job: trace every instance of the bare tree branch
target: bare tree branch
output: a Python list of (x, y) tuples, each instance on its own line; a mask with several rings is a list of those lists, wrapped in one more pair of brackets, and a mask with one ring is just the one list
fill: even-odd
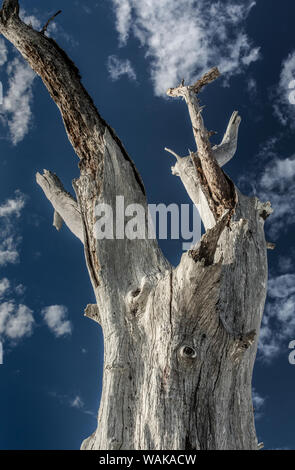
[[(44, 175), (37, 173), (36, 180), (39, 185), (43, 190), (48, 200), (50, 201), (59, 217), (64, 221), (73, 234), (83, 242), (83, 231), (82, 226), (81, 213), (77, 203), (73, 197), (66, 191), (58, 177), (54, 174), (44, 169)], [(57, 215), (55, 215), (55, 224), (56, 228), (60, 229), (61, 225)]]
[(237, 148), (238, 138), (238, 134), (239, 126), (241, 122), (241, 117), (239, 116), (237, 111), (234, 111), (231, 117), (226, 131), (222, 141), (219, 145), (214, 146), (212, 149), (214, 155), (220, 167), (224, 166), (227, 163), (232, 159), (236, 152)]
[[(121, 142), (113, 130), (99, 114), (91, 98), (83, 86), (79, 72), (75, 65), (53, 39), (49, 38), (23, 23), (18, 15), (18, 2), (9, 0), (4, 3), (0, 16), (0, 32), (17, 48), (33, 69), (42, 79), (50, 94), (60, 110), (69, 139), (80, 160), (79, 164), (81, 176), (75, 182), (75, 189), (82, 220), (82, 235), (80, 226), (76, 234), (84, 243), (86, 259), (94, 288), (98, 288), (101, 267), (111, 275), (110, 262), (100, 259), (111, 254), (105, 252), (99, 246), (105, 242), (94, 238), (94, 226), (96, 221), (95, 208), (97, 203), (110, 203), (115, 210), (116, 194), (125, 196), (126, 204), (141, 203), (145, 208), (146, 202), (144, 186), (140, 176)], [(154, 256), (160, 260), (161, 269), (165, 269), (169, 264), (162, 255), (155, 240), (139, 241), (140, 251), (145, 260), (142, 264), (142, 276), (148, 272), (154, 270), (153, 261)], [(121, 252), (114, 250), (112, 254), (114, 265), (125, 260), (126, 268), (136, 262), (136, 252), (131, 262), (128, 249), (121, 246)], [(129, 269), (129, 274), (132, 279), (126, 279), (126, 286), (123, 282), (118, 287), (123, 288), (140, 280), (140, 275)], [(57, 206), (56, 210), (67, 223), (63, 213)], [(122, 258), (122, 252), (127, 255)]]
[(40, 32), (42, 33), (40, 34), (45, 34), (45, 33), (47, 30), (50, 24), (58, 15), (62, 13), (62, 10), (60, 10), (51, 17), (49, 19)]
[(197, 94), (202, 90), (202, 88), (214, 81), (218, 78), (220, 77), (220, 73), (217, 67), (215, 67), (213, 68), (203, 75), (203, 77), (196, 82), (192, 87), (194, 92)]
[(174, 156), (177, 160), (179, 162), (181, 161), (181, 157), (176, 153), (172, 150), (168, 148), (165, 148), (165, 151), (169, 153)]
[(54, 40), (26, 25), (19, 17), (19, 2), (15, 0), (4, 0), (0, 15), (0, 31), (19, 51), (28, 62), (34, 71), (41, 77), (51, 96), (60, 110), (69, 139), (76, 153), (80, 159), (80, 165), (81, 171), (91, 172), (95, 173), (104, 151), (103, 146), (103, 137), (106, 127), (120, 147), (124, 156), (132, 167), (140, 187), (144, 191), (141, 179), (134, 165), (119, 139), (98, 112), (91, 98), (81, 82), (81, 75), (73, 62)]
[(203, 108), (200, 107), (196, 94), (207, 84), (216, 79), (219, 75), (219, 70), (215, 68), (206, 74), (193, 86), (183, 86), (182, 84), (176, 88), (170, 88), (167, 92), (168, 96), (175, 97), (183, 97), (187, 104), (191, 120), (198, 153), (196, 158), (195, 154), (192, 154), (192, 159), (196, 170), (199, 174), (199, 179), (202, 186), (208, 186), (207, 193), (212, 201), (207, 201), (212, 208), (216, 221), (228, 209), (233, 209), (235, 205), (234, 187), (222, 171), (214, 155), (209, 139), (209, 134), (204, 125), (201, 113)]

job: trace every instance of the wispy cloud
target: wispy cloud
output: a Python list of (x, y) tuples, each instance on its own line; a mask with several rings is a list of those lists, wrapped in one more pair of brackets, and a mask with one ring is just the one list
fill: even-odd
[(262, 322), (259, 343), (259, 358), (269, 361), (283, 352), (287, 351), (289, 342), (295, 338), (295, 274), (290, 273), (273, 277), (269, 280), (268, 289), (268, 300)]
[[(40, 31), (49, 18), (53, 15), (53, 11), (49, 11), (45, 12), (43, 10), (39, 12), (35, 9), (38, 15), (38, 16), (29, 13), (25, 10), (21, 8), (20, 15), (21, 19), (27, 24), (33, 27), (34, 30)], [(50, 37), (53, 36), (64, 39), (72, 45), (76, 45), (79, 43), (71, 35), (64, 31), (63, 27), (59, 23), (59, 19), (57, 19), (50, 23), (46, 30), (45, 35)], [(82, 8), (85, 10), (84, 5)]]
[(22, 8), (20, 10), (20, 17), (22, 20), (24, 22), (29, 25), (34, 29), (36, 30), (40, 30), (42, 26), (41, 23), (40, 19), (38, 18), (34, 15), (27, 13), (27, 11)]
[(8, 90), (6, 94), (4, 93), (3, 103), (0, 109), (1, 122), (8, 127), (10, 138), (14, 146), (21, 142), (30, 129), (33, 117), (31, 108), (33, 97), (32, 89), (34, 80), (36, 76), (28, 64), (25, 63), (23, 59), (16, 57), (7, 65), (8, 86)]
[[(17, 303), (14, 299), (10, 298), (16, 293), (19, 287), (13, 288), (12, 284), (9, 279), (3, 277), (0, 281), (0, 336), (1, 342), (8, 342), (14, 345), (23, 338), (31, 335), (33, 331), (34, 323), (33, 313), (31, 309), (25, 305)], [(19, 218), (25, 206), (26, 198), (20, 191), (16, 191), (14, 198), (10, 198), (0, 205), (0, 267), (12, 263), (16, 263), (19, 259), (18, 247), (21, 239), (18, 233), (17, 219)]]
[(78, 394), (74, 399), (70, 400), (70, 406), (77, 409), (83, 409), (84, 407), (84, 403), (80, 396)]
[[(251, 192), (262, 200), (271, 202), (274, 211), (267, 222), (266, 228), (268, 241), (277, 241), (282, 235), (286, 234), (295, 223), (295, 155), (287, 157), (282, 157), (277, 150), (280, 140), (280, 136), (271, 138), (263, 144), (256, 158), (256, 172), (240, 179), (240, 183), (245, 194)], [(278, 271), (271, 275), (268, 285), (268, 297), (262, 321), (259, 343), (259, 358), (269, 362), (283, 352), (287, 354), (289, 342), (295, 338), (295, 282), (294, 265), (292, 257), (292, 250), (289, 250), (289, 257), (281, 256), (278, 260)]]
[(269, 161), (258, 182), (258, 188), (257, 188), (259, 197), (264, 200), (270, 200), (274, 211), (269, 221), (269, 233), (275, 240), (292, 225), (295, 223), (295, 215), (294, 211), (295, 203), (295, 155), (289, 157), (283, 158), (278, 155), (274, 155), (274, 157), (269, 159)]
[(0, 305), (0, 336), (16, 341), (21, 339), (26, 336), (32, 335), (34, 322), (33, 313), (27, 306), (23, 305), (17, 305), (13, 302), (5, 302)]
[(97, 418), (97, 414), (87, 409), (86, 408), (83, 400), (79, 394), (75, 395), (71, 395), (61, 394), (54, 391), (49, 393), (50, 396), (56, 399), (60, 402), (60, 404), (77, 410), (85, 414), (92, 416), (96, 419)]
[(41, 313), (43, 317), (45, 322), (50, 330), (53, 332), (56, 337), (59, 337), (69, 335), (72, 333), (72, 326), (71, 322), (67, 318), (68, 314), (68, 310), (65, 306), (59, 305), (54, 305), (43, 308)]
[[(8, 48), (6, 43), (0, 38), (0, 66), (6, 65), (7, 85), (7, 92), (5, 89), (3, 101), (0, 107), (0, 117), (2, 124), (9, 131), (9, 136), (7, 136), (14, 146), (22, 141), (29, 131), (33, 118), (32, 110), (33, 94), (33, 85), (36, 75), (24, 60), (18, 55), (13, 47), (9, 46), (11, 53), (14, 58), (7, 64), (8, 52)], [(24, 22), (39, 30), (41, 26), (40, 22), (36, 16), (27, 14), (25, 10), (21, 8), (20, 16)]]
[(8, 50), (6, 44), (3, 39), (0, 39), (0, 66), (2, 66), (7, 62), (8, 54)]
[(0, 301), (2, 301), (4, 297), (5, 298), (6, 298), (11, 295), (21, 296), (25, 293), (26, 287), (21, 284), (14, 286), (8, 278), (4, 278), (0, 280)]
[(278, 259), (278, 269), (280, 273), (292, 272), (294, 266), (294, 262), (292, 258), (292, 256), (279, 256)]
[(96, 2), (91, 2), (91, 5), (86, 5), (80, 1), (78, 0), (74, 0), (74, 6), (78, 8), (80, 12), (82, 11), (86, 13), (88, 15), (90, 15), (94, 13), (94, 9), (98, 7), (100, 3)]
[(15, 198), (11, 198), (6, 201), (6, 202), (1, 204), (0, 207), (0, 218), (14, 216), (19, 217), (25, 205), (25, 196), (21, 193), (17, 191), (15, 195)]
[(6, 294), (10, 287), (10, 281), (6, 278), (2, 278), (4, 279), (0, 280), (0, 299), (2, 299), (5, 294)]
[(128, 59), (121, 59), (114, 55), (111, 55), (108, 59), (107, 64), (107, 68), (110, 76), (113, 81), (115, 81), (125, 75), (131, 80), (136, 80), (136, 74), (134, 69), (131, 63)]
[(286, 126), (287, 124), (294, 128), (295, 126), (294, 122), (295, 114), (295, 50), (288, 55), (288, 56), (282, 63), (281, 71), (280, 76), (279, 83), (276, 90), (273, 94), (274, 102), (274, 110), (275, 114), (279, 120), (282, 125)]
[(25, 195), (18, 191), (15, 192), (15, 197), (9, 199), (0, 205), (0, 267), (11, 263), (14, 264), (18, 262), (19, 256), (18, 248), (21, 238), (18, 234), (18, 228), (15, 220), (20, 217), (22, 211), (25, 205), (26, 199)]
[(19, 254), (17, 250), (17, 246), (19, 245), (19, 241), (12, 237), (9, 237), (4, 240), (0, 242), (0, 266), (5, 266), (8, 264), (16, 264), (19, 260)]
[(219, 66), (221, 72), (227, 74), (227, 78), (234, 74), (240, 73), (253, 62), (259, 58), (259, 47), (254, 47), (245, 30), (245, 22), (255, 2), (251, 0), (236, 1), (228, 0), (224, 2), (207, 0), (164, 0), (160, 1), (156, 0), (112, 0), (116, 17), (116, 27), (119, 34), (120, 46), (124, 46), (131, 36), (135, 37), (146, 51), (146, 56), (150, 61), (152, 78), (155, 94), (159, 96), (164, 94), (168, 87), (177, 85), (182, 78), (192, 81), (203, 72), (214, 66)]
[[(0, 66), (6, 66), (7, 87), (4, 91), (3, 102), (0, 107), (0, 118), (3, 126), (8, 132), (7, 137), (13, 145), (19, 144), (25, 137), (31, 129), (33, 121), (33, 114), (32, 110), (33, 100), (33, 88), (36, 75), (29, 65), (19, 55), (13, 47), (7, 44), (0, 38)], [(40, 31), (44, 23), (46, 22), (50, 15), (47, 16), (43, 13), (37, 16), (29, 13), (25, 10), (21, 9), (20, 16), (25, 23), (32, 26), (35, 30)], [(49, 36), (53, 36), (64, 39), (72, 45), (78, 44), (69, 34), (67, 34), (59, 24), (54, 22), (50, 24), (46, 33)], [(9, 50), (13, 58), (7, 63), (8, 51)]]
[(22, 284), (18, 284), (15, 288), (14, 290), (16, 295), (20, 296), (24, 295), (25, 291), (26, 291), (26, 287)]
[(263, 397), (253, 388), (252, 393), (253, 406), (254, 408), (255, 418), (256, 420), (260, 419), (263, 415), (263, 410), (265, 403), (266, 399)]
[(295, 204), (295, 154), (290, 156), (285, 157), (279, 154), (277, 147), (280, 141), (279, 137), (272, 137), (263, 144), (257, 156), (255, 173), (250, 171), (248, 175), (239, 178), (239, 185), (244, 192), (248, 194), (251, 193), (257, 196), (264, 201), (270, 201), (274, 210), (273, 213), (267, 222), (266, 228), (267, 232), (272, 239), (271, 241), (276, 241), (282, 234), (287, 232), (291, 225), (295, 224), (295, 214), (294, 210)]
[(257, 82), (252, 76), (251, 78), (247, 80), (247, 88), (248, 92), (250, 95), (252, 97), (256, 96), (257, 92)]

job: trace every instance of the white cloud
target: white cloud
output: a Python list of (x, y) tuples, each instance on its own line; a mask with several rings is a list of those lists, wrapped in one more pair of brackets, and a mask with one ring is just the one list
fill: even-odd
[(42, 26), (40, 20), (35, 16), (31, 14), (28, 14), (22, 7), (20, 10), (20, 17), (24, 23), (31, 26), (33, 29), (38, 30), (40, 31)]
[(8, 50), (6, 44), (2, 38), (0, 40), (0, 66), (3, 66), (7, 61), (8, 54)]
[[(0, 337), (1, 341), (9, 341), (15, 344), (21, 339), (32, 334), (34, 325), (33, 312), (25, 305), (16, 303), (13, 299), (5, 302), (3, 302), (3, 298), (12, 293), (11, 283), (8, 278), (3, 278), (0, 282), (0, 299), (2, 303), (0, 303)], [(19, 218), (25, 206), (26, 198), (20, 191), (16, 191), (14, 198), (11, 198), (0, 204), (0, 267), (10, 263), (16, 263), (19, 259), (18, 247), (21, 239), (18, 235), (16, 220)], [(17, 293), (24, 292), (20, 285), (13, 290)]]
[(265, 404), (265, 398), (259, 395), (259, 394), (253, 387), (252, 394), (252, 398), (255, 416), (256, 420), (261, 418), (262, 416), (262, 411)]
[(7, 338), (11, 340), (18, 340), (26, 336), (30, 336), (33, 330), (34, 320), (32, 313), (33, 313), (27, 306), (23, 305), (17, 305), (12, 301), (0, 304), (0, 335)]
[(268, 286), (268, 300), (262, 322), (261, 331), (259, 341), (259, 357), (269, 361), (288, 348), (288, 344), (295, 336), (295, 274), (284, 274), (270, 279)]
[(272, 158), (270, 158), (265, 169), (258, 180), (257, 189), (258, 195), (261, 199), (270, 201), (274, 210), (274, 211), (269, 220), (269, 233), (276, 240), (282, 232), (287, 230), (289, 226), (295, 223), (295, 215), (294, 211), (295, 203), (295, 155), (285, 158), (281, 158), (276, 154), (274, 153)]
[[(270, 201), (274, 211), (267, 221), (266, 230), (271, 241), (275, 241), (295, 223), (295, 214), (294, 210), (295, 204), (295, 154), (285, 158), (280, 155), (276, 149), (277, 144), (281, 141), (278, 137), (274, 137), (265, 142), (258, 154), (256, 158), (256, 168), (247, 175), (239, 178), (239, 185), (245, 194), (251, 193), (257, 196), (261, 201)], [(263, 164), (263, 170), (260, 169)]]
[(283, 61), (281, 70), (279, 83), (276, 92), (274, 96), (275, 100), (274, 105), (274, 110), (275, 114), (278, 118), (282, 125), (286, 126), (288, 124), (294, 128), (295, 108), (295, 51), (291, 52), (287, 58)]
[(111, 79), (115, 81), (122, 77), (123, 75), (127, 75), (127, 77), (131, 80), (136, 80), (136, 74), (132, 66), (130, 61), (127, 59), (126, 60), (118, 58), (118, 57), (114, 55), (110, 55), (108, 59), (107, 66), (108, 71), (111, 78)]
[(72, 328), (71, 322), (67, 318), (68, 310), (65, 306), (59, 305), (54, 305), (44, 308), (41, 313), (44, 317), (45, 322), (49, 328), (54, 334), (57, 337), (59, 337), (71, 334)]
[[(8, 264), (15, 264), (18, 262), (19, 258), (19, 254), (17, 250), (14, 247), (11, 239), (7, 240), (6, 240), (2, 243), (0, 243), (0, 266), (5, 266)], [(7, 243), (9, 240), (9, 248), (6, 249)]]
[(6, 278), (2, 278), (4, 279), (0, 280), (0, 298), (1, 298), (6, 294), (10, 287), (10, 281)]
[(261, 179), (260, 183), (265, 190), (271, 190), (279, 184), (282, 190), (286, 184), (290, 183), (294, 179), (295, 173), (295, 155), (291, 158), (281, 159), (276, 159), (276, 161), (271, 165), (266, 168)]
[[(279, 137), (274, 137), (265, 142), (260, 151), (257, 158), (258, 168), (261, 160), (265, 166), (262, 172), (256, 170), (256, 174), (249, 174), (247, 178), (243, 177), (241, 182), (246, 190), (245, 182), (249, 182), (252, 187), (252, 192), (264, 201), (270, 201), (274, 210), (266, 224), (267, 238), (274, 242), (295, 223), (295, 215), (294, 211), (295, 201), (295, 155), (284, 159), (277, 153), (276, 146), (280, 142)], [(295, 338), (295, 276), (291, 250), (288, 258), (281, 256), (278, 260), (278, 269), (281, 274), (271, 277), (268, 284), (268, 299), (262, 321), (259, 343), (259, 357), (267, 361), (271, 360), (286, 350), (290, 341)]]
[(4, 203), (0, 205), (0, 217), (8, 217), (14, 215), (17, 217), (19, 217), (25, 205), (25, 197), (22, 193), (18, 192), (17, 191), (14, 199), (9, 199)]
[(279, 298), (284, 298), (290, 295), (295, 294), (295, 274), (285, 274), (280, 276), (279, 276), (274, 279), (270, 279), (268, 284), (269, 288), (269, 296), (274, 299)]
[(15, 193), (15, 197), (8, 200), (0, 205), (0, 267), (10, 263), (14, 264), (18, 262), (19, 258), (18, 247), (21, 239), (17, 233), (17, 226), (15, 223), (15, 219), (20, 217), (22, 211), (25, 205), (26, 197), (21, 192), (17, 191)]
[(128, 0), (113, 0), (114, 5), (116, 13), (116, 27), (118, 32), (121, 45), (125, 45), (129, 36), (129, 31), (131, 26), (132, 14), (132, 2)]
[(134, 36), (146, 50), (146, 56), (151, 60), (151, 75), (154, 86), (155, 94), (159, 96), (164, 94), (168, 88), (177, 85), (183, 77), (188, 82), (192, 82), (202, 73), (214, 66), (219, 66), (222, 73), (226, 73), (228, 79), (232, 74), (240, 73), (251, 63), (257, 60), (259, 56), (259, 48), (253, 46), (245, 31), (245, 21), (255, 2), (250, 0), (238, 1), (228, 0), (224, 2), (207, 0), (162, 0), (112, 0), (116, 17), (116, 25), (121, 46), (126, 44), (130, 36)]
[(25, 63), (23, 59), (15, 58), (7, 65), (8, 83), (8, 90), (6, 94), (4, 93), (3, 103), (0, 110), (2, 120), (8, 127), (11, 141), (15, 145), (22, 141), (25, 136), (29, 131), (32, 120), (32, 113), (31, 106), (33, 98), (32, 88), (34, 80), (36, 76), (28, 64)]
[[(6, 69), (8, 84), (8, 89), (4, 91), (3, 103), (0, 107), (0, 117), (3, 125), (7, 127), (9, 132), (9, 138), (14, 146), (20, 143), (29, 132), (33, 119), (32, 107), (33, 99), (33, 86), (36, 75), (29, 65), (16, 52), (14, 48), (10, 46), (14, 58), (7, 65)], [(71, 36), (64, 32), (61, 26), (53, 22), (48, 27), (47, 35), (56, 35), (68, 41), (73, 45), (78, 44)], [(28, 13), (23, 9), (21, 9), (20, 16), (25, 23), (32, 26), (35, 30), (40, 31), (46, 20), (42, 23), (36, 16)], [(6, 45), (2, 39), (0, 39), (0, 66), (5, 64), (7, 61), (8, 50)], [(42, 19), (45, 15), (40, 15)]]
[[(14, 58), (8, 64), (6, 68), (8, 86), (7, 92), (5, 89), (3, 95), (3, 101), (0, 107), (0, 116), (2, 124), (8, 128), (10, 141), (15, 145), (22, 141), (29, 131), (33, 116), (31, 108), (33, 98), (32, 89), (34, 80), (36, 75), (23, 59), (18, 56), (14, 48), (10, 46)], [(25, 10), (21, 9), (20, 16), (25, 23), (30, 25), (35, 29), (40, 30), (41, 26), (40, 21), (33, 15), (27, 14)], [(0, 38), (0, 66), (6, 64), (8, 55), (8, 51), (6, 43)]]

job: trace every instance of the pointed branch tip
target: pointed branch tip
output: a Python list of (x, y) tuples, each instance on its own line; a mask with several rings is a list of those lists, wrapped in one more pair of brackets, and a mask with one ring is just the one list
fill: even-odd
[(219, 78), (221, 74), (220, 73), (218, 68), (216, 67), (213, 68), (203, 75), (203, 77), (196, 82), (192, 87), (192, 88), (195, 93), (199, 93), (202, 89), (203, 87)]
[(197, 94), (201, 91), (203, 87), (217, 79), (221, 74), (220, 73), (217, 67), (214, 67), (205, 74), (204, 74), (202, 78), (197, 81), (194, 85), (190, 86), (184, 86), (184, 79), (182, 80), (180, 85), (177, 87), (168, 89), (167, 94), (168, 96), (175, 97), (183, 96), (186, 90), (191, 90), (195, 92)]
[(182, 159), (182, 157), (181, 157), (176, 153), (172, 150), (168, 148), (165, 148), (164, 150), (169, 153), (173, 155), (177, 160), (177, 161), (181, 161)]
[(40, 33), (44, 35), (48, 28), (50, 24), (58, 15), (62, 13), (62, 10), (60, 10), (51, 17), (49, 19), (40, 32)]

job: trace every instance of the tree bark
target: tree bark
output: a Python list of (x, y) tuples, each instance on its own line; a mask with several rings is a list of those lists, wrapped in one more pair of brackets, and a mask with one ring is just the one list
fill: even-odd
[[(193, 86), (181, 86), (167, 91), (170, 96), (185, 98), (191, 118), (197, 149), (187, 157), (182, 158), (173, 153), (178, 158), (173, 172), (179, 176), (202, 217), (206, 231), (198, 245), (183, 255), (179, 267), (173, 268), (162, 254), (155, 239), (131, 240), (126, 238), (97, 240), (94, 234), (96, 219), (95, 207), (102, 202), (115, 208), (116, 196), (124, 196), (126, 205), (139, 204), (147, 208), (145, 193), (141, 178), (118, 137), (100, 115), (82, 84), (76, 67), (54, 40), (24, 24), (18, 16), (18, 0), (5, 0), (0, 15), (0, 31), (20, 52), (43, 81), (61, 113), (69, 139), (80, 160), (80, 177), (73, 182), (77, 200), (65, 192), (57, 177), (49, 171), (37, 176), (37, 181), (55, 209), (54, 223), (59, 229), (63, 220), (84, 245), (85, 256), (97, 303), (86, 308), (84, 315), (102, 324), (105, 343), (103, 389), (97, 429), (82, 445), (82, 449), (188, 449), (258, 449), (251, 393), (252, 373), (267, 287), (267, 246), (264, 234), (264, 221), (271, 212), (269, 203), (263, 204), (256, 198), (249, 198), (241, 194), (221, 168), (235, 154), (240, 120), (237, 111), (233, 114), (221, 144), (212, 148), (201, 114), (197, 97), (200, 90), (219, 75), (217, 69), (212, 70)], [(150, 224), (146, 215), (146, 231)]]

